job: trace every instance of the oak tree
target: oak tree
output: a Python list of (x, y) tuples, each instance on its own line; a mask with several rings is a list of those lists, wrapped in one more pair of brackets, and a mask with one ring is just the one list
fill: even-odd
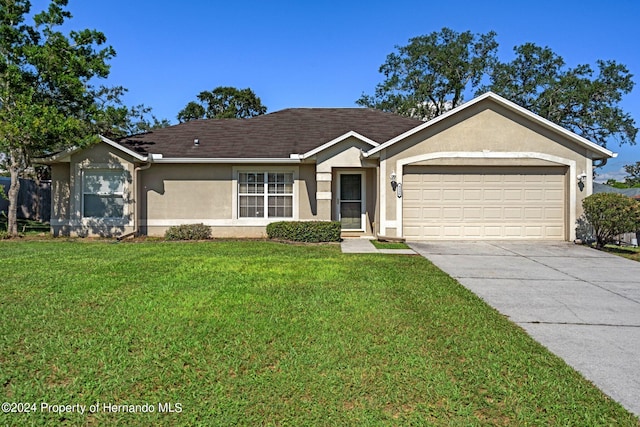
[(634, 164), (625, 165), (624, 168), (627, 174), (625, 177), (625, 182), (629, 187), (640, 186), (640, 160)]
[(445, 27), (440, 31), (410, 39), (408, 45), (396, 47), (397, 51), (388, 55), (385, 62), (378, 71), (386, 76), (384, 81), (377, 85), (374, 96), (364, 94), (355, 102), (362, 106), (379, 109), (426, 120), (436, 117), (464, 102), (464, 92), (478, 88), (483, 77), (488, 74), (497, 60), (496, 54), (498, 45), (495, 39), (496, 33), (492, 31), (485, 34), (474, 34), (469, 31), (459, 33)]
[(184, 109), (178, 113), (177, 117), (180, 122), (184, 122), (197, 119), (247, 118), (265, 114), (268, 109), (261, 102), (260, 98), (249, 88), (243, 89), (221, 86), (209, 91), (203, 91), (197, 95), (198, 102), (192, 101), (187, 104)]
[(98, 133), (122, 132), (124, 119), (129, 117), (130, 110), (122, 105), (121, 96), (126, 89), (96, 86), (96, 82), (107, 77), (110, 70), (108, 61), (116, 55), (114, 49), (106, 44), (106, 37), (102, 32), (88, 29), (63, 33), (60, 28), (72, 16), (66, 8), (68, 0), (51, 0), (45, 10), (33, 14), (30, 0), (0, 0), (0, 153), (4, 154), (4, 162), (10, 174), (8, 229), (10, 235), (17, 236), (17, 200), (20, 184), (19, 177), (29, 166), (32, 158), (49, 154), (72, 145), (81, 146), (96, 141)]
[(620, 104), (624, 95), (630, 93), (634, 86), (632, 76), (627, 67), (614, 61), (596, 60), (597, 71), (587, 64), (582, 64), (572, 68), (568, 67), (562, 57), (553, 52), (550, 48), (538, 46), (532, 43), (526, 43), (513, 49), (516, 55), (512, 61), (496, 64), (490, 77), (490, 83), (479, 90), (477, 94), (490, 90), (543, 117), (593, 142), (605, 147), (610, 139), (615, 138), (620, 143), (634, 144), (638, 129), (631, 115), (623, 110)]

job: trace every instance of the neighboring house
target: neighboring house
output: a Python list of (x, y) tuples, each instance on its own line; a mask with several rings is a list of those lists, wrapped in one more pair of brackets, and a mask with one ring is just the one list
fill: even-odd
[(344, 236), (378, 236), (416, 240), (443, 239), (530, 239), (573, 240), (583, 198), (592, 193), (593, 160), (612, 158), (615, 154), (490, 92), (427, 122), (369, 109), (289, 109), (248, 119), (198, 120), (114, 141), (104, 138), (95, 146), (63, 152), (42, 161), (52, 166), (53, 193), (51, 226), (54, 235), (121, 235), (133, 232), (161, 236), (169, 226), (201, 222), (212, 227), (213, 237), (262, 237), (269, 222), (285, 220), (341, 220)]

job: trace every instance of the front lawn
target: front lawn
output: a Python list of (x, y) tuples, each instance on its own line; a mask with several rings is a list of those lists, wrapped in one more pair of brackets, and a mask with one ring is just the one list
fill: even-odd
[(636, 261), (640, 261), (640, 248), (628, 246), (607, 245), (602, 249), (605, 251), (611, 253)]
[[(527, 336), (520, 329), (419, 256), (345, 255), (337, 245), (290, 245), (267, 242), (146, 243), (67, 242), (0, 241), (3, 279), (0, 283), (0, 381), (3, 402), (35, 403), (35, 413), (1, 415), (1, 425), (324, 425), (328, 426), (365, 425), (638, 425), (638, 420)], [(54, 413), (56, 405), (85, 405), (85, 413)], [(80, 406), (64, 408), (78, 412)]]
[(406, 243), (402, 242), (390, 242), (374, 240), (371, 240), (371, 243), (378, 249), (410, 249), (408, 245)]

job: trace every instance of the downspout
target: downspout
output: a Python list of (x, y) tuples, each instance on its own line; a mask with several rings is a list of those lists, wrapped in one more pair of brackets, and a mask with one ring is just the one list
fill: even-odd
[(131, 232), (124, 235), (118, 237), (117, 240), (120, 241), (124, 239), (132, 236), (136, 237), (140, 234), (139, 225), (139, 210), (140, 198), (138, 185), (139, 177), (139, 172), (146, 170), (150, 168), (155, 157), (162, 155), (149, 154), (146, 159), (146, 163), (139, 166), (135, 167), (134, 171), (133, 192), (135, 197), (134, 204), (134, 230)]

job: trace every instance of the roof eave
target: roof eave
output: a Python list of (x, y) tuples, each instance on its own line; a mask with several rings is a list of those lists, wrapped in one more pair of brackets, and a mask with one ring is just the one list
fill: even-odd
[(369, 145), (374, 148), (380, 145), (379, 143), (358, 133), (354, 131), (350, 131), (328, 142), (305, 153), (301, 154), (291, 154), (290, 158), (297, 158), (306, 159), (312, 157), (325, 150), (351, 137), (353, 137)]
[(149, 160), (149, 156), (143, 156), (140, 154), (123, 146), (122, 145), (103, 136), (99, 135), (100, 139), (105, 143), (110, 146), (123, 152), (142, 162), (146, 162)]
[(153, 163), (162, 164), (160, 163), (173, 164), (299, 164), (303, 162), (303, 159), (299, 158), (196, 158), (164, 157), (160, 159), (154, 159)]
[[(39, 164), (46, 164), (48, 165), (56, 163), (70, 162), (70, 157), (77, 152), (81, 151), (84, 147), (73, 146), (65, 150), (47, 157), (36, 159), (33, 161)], [(99, 135), (100, 140), (110, 146), (120, 151), (129, 155), (135, 159), (144, 162), (149, 161), (149, 156), (144, 156), (129, 149), (101, 135)], [(154, 156), (152, 153), (150, 156)]]

